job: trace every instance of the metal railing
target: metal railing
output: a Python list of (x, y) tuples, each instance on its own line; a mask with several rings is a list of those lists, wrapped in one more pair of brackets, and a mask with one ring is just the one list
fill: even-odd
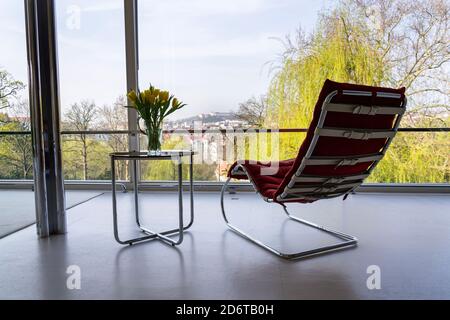
[[(243, 128), (233, 129), (203, 129), (199, 130), (193, 129), (177, 129), (163, 130), (163, 134), (178, 134), (187, 133), (191, 134), (200, 133), (216, 133), (225, 134), (229, 133), (233, 130), (239, 130), (239, 133), (271, 133), (275, 132), (282, 133), (305, 133), (309, 130), (306, 128), (282, 128), (278, 129), (274, 128)], [(111, 134), (140, 134), (140, 131), (120, 130), (94, 130), (80, 131), (65, 130), (61, 131), (62, 135), (84, 134), (88, 135)], [(404, 128), (399, 128), (397, 132), (450, 132), (450, 128), (411, 128), (408, 127)], [(5, 135), (31, 135), (31, 131), (0, 131), (0, 136)]]
[[(226, 135), (230, 133), (246, 134), (255, 133), (305, 133), (309, 130), (305, 128), (239, 128), (235, 130), (231, 129), (179, 129), (163, 130), (163, 134), (205, 134), (205, 133)], [(64, 130), (60, 133), (63, 135), (134, 135), (140, 135), (141, 131), (123, 130), (88, 130), (84, 131), (74, 130)], [(107, 179), (102, 185), (102, 181), (88, 180), (69, 180), (65, 182), (72, 185), (76, 188), (91, 187), (101, 187), (107, 184)], [(398, 131), (408, 133), (435, 133), (450, 132), (450, 128), (399, 128)], [(31, 131), (0, 131), (0, 139), (5, 136), (26, 135), (31, 135)], [(197, 181), (196, 184), (200, 189), (223, 184), (220, 180), (216, 181)], [(15, 180), (0, 180), (0, 184), (8, 185), (10, 186), (16, 182), (22, 186), (27, 183), (31, 183), (31, 180), (19, 179)], [(146, 184), (151, 185), (151, 184), (159, 186), (165, 189), (169, 181), (142, 181)], [(379, 183), (370, 183), (370, 190), (374, 190), (386, 187), (386, 184)], [(448, 184), (435, 184), (436, 186), (448, 188)], [(434, 184), (422, 184), (429, 190)], [(124, 186), (133, 181), (128, 180), (123, 180)], [(408, 191), (413, 186), (403, 184), (404, 189), (407, 187)]]

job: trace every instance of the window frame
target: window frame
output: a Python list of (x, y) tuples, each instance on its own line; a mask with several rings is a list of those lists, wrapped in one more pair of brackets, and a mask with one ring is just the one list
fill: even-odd
[[(138, 86), (139, 68), (138, 11), (138, 0), (124, 0), (124, 11), (125, 29), (124, 31), (126, 51), (126, 77), (127, 91), (132, 90), (137, 90)], [(378, 192), (423, 193), (450, 193), (450, 183), (365, 183), (358, 188), (355, 192)], [(128, 130), (111, 131), (105, 130), (78, 132), (80, 131), (62, 131), (61, 135), (81, 133), (86, 134), (128, 134), (128, 148), (132, 151), (139, 151), (141, 146), (139, 146), (140, 134), (138, 127), (136, 110), (128, 108), (127, 118), (128, 124)], [(128, 175), (131, 179), (117, 182), (121, 185), (123, 190), (133, 189), (134, 179), (138, 179), (139, 186), (144, 190), (149, 190), (153, 191), (162, 190), (176, 190), (177, 186), (177, 181), (144, 181), (140, 179), (140, 169), (138, 167), (139, 177), (133, 177), (134, 171), (130, 164)], [(111, 190), (111, 183), (107, 180), (65, 180), (65, 186), (67, 190)], [(0, 180), (0, 189), (33, 189), (33, 180)], [(201, 191), (220, 191), (224, 182), (216, 181), (212, 182), (200, 181), (194, 182), (194, 189)], [(450, 128), (399, 128), (398, 132), (450, 132)], [(253, 191), (253, 186), (249, 183), (235, 183), (230, 186), (240, 191)], [(24, 131), (19, 132), (9, 131), (2, 131), (0, 136), (13, 135), (31, 134), (31, 132)], [(279, 129), (281, 133), (284, 130), (288, 132), (306, 132), (304, 128), (298, 129)], [(270, 129), (262, 129), (267, 131)]]

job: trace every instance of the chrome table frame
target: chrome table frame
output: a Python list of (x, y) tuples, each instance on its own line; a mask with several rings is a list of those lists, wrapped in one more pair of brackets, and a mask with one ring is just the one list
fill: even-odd
[[(147, 152), (119, 152), (110, 154), (111, 161), (112, 183), (112, 200), (113, 214), (114, 236), (116, 241), (123, 245), (131, 245), (138, 242), (157, 239), (173, 246), (181, 244), (183, 240), (183, 232), (188, 229), (193, 225), (194, 219), (193, 181), (193, 160), (194, 152), (182, 150), (170, 150), (162, 151), (155, 155), (148, 155)], [(138, 161), (142, 160), (169, 160), (176, 161), (178, 169), (178, 193), (179, 213), (178, 228), (160, 232), (156, 232), (142, 225), (140, 220), (139, 209), (138, 170)], [(146, 236), (139, 237), (125, 240), (121, 240), (119, 236), (117, 217), (116, 182), (115, 169), (115, 160), (126, 160), (133, 161), (134, 189), (134, 204), (136, 225)], [(190, 196), (190, 222), (184, 227), (183, 210), (183, 190), (182, 161), (182, 157), (189, 157), (189, 174)], [(173, 240), (168, 236), (178, 235), (178, 240)]]

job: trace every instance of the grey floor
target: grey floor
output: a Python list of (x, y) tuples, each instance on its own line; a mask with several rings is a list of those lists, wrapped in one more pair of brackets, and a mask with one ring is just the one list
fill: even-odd
[[(360, 242), (358, 248), (293, 262), (282, 260), (241, 238), (226, 228), (220, 216), (219, 195), (215, 193), (196, 193), (196, 220), (181, 246), (174, 248), (157, 241), (123, 247), (115, 242), (112, 234), (111, 195), (107, 193), (70, 210), (68, 235), (38, 240), (33, 226), (13, 234), (0, 240), (0, 299), (237, 299), (450, 299), (450, 197), (435, 195), (404, 195), (360, 194), (352, 196), (344, 202), (340, 199), (325, 200), (308, 205), (290, 205), (292, 213), (357, 236)], [(287, 251), (303, 250), (313, 245), (335, 242), (335, 239), (286, 219), (280, 207), (265, 203), (254, 194), (227, 195), (227, 206), (232, 220), (254, 234)], [(145, 223), (157, 229), (175, 225), (177, 205), (175, 193), (142, 194), (141, 208), (146, 217)], [(119, 205), (122, 227), (121, 237), (137, 234), (133, 225), (132, 194), (119, 194)], [(369, 290), (366, 285), (367, 267), (375, 264), (381, 268), (381, 290)], [(67, 277), (66, 270), (69, 265), (78, 265), (81, 271), (81, 290), (69, 290), (66, 286)]]
[[(30, 190), (0, 190), (0, 238), (4, 237), (16, 231), (35, 223), (35, 215), (34, 192)], [(81, 191), (74, 191), (66, 191), (66, 207), (70, 208), (91, 198), (101, 194), (103, 192)]]

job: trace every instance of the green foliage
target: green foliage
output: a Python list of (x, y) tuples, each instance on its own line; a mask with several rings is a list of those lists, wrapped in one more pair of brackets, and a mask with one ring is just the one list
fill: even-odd
[[(159, 161), (142, 161), (141, 164), (142, 179), (149, 181), (174, 181), (178, 179), (178, 170), (177, 165), (174, 161), (163, 160)], [(198, 165), (194, 165), (193, 170), (194, 179), (198, 181), (206, 181), (217, 180), (216, 174), (217, 164), (200, 164)], [(165, 140), (163, 144), (162, 149), (168, 150), (173, 149), (189, 149), (187, 144), (182, 137), (172, 137)], [(182, 167), (183, 175), (183, 179), (186, 180), (189, 178), (189, 163), (183, 163)]]
[(105, 140), (96, 138), (87, 138), (86, 142), (88, 149), (86, 162), (88, 163), (87, 170), (87, 177), (84, 176), (83, 142), (79, 139), (75, 137), (70, 137), (63, 140), (63, 145), (62, 149), (63, 153), (63, 164), (65, 179), (70, 180), (103, 180), (111, 178), (111, 174), (109, 156), (108, 156), (112, 151)]
[[(407, 5), (399, 0), (386, 1), (376, 0), (340, 0), (333, 10), (321, 14), (312, 34), (306, 35), (299, 31), (295, 41), (287, 40), (285, 52), (281, 56), (266, 95), (261, 100), (251, 99), (242, 105), (238, 113), (255, 126), (270, 128), (305, 128), (309, 126), (316, 101), (325, 79), (343, 82), (387, 86), (406, 86), (410, 105), (407, 113), (402, 122), (402, 127), (448, 127), (449, 121), (449, 68), (450, 54), (448, 50), (448, 4), (442, 0), (419, 0)], [(450, 141), (446, 132), (438, 133), (398, 133), (386, 155), (369, 178), (369, 182), (400, 183), (441, 183), (450, 181)], [(126, 151), (128, 147), (127, 135), (91, 135), (80, 134), (63, 137), (63, 164), (66, 179), (107, 179), (111, 178), (109, 152)], [(122, 96), (112, 107), (98, 108), (93, 102), (85, 101), (73, 105), (65, 115), (69, 122), (63, 123), (64, 129), (81, 131), (99, 128), (107, 130), (121, 130), (127, 128), (125, 100)], [(305, 136), (303, 133), (280, 133), (278, 137), (270, 133), (267, 145), (262, 144), (264, 137), (260, 135), (246, 135), (246, 139), (234, 141), (233, 152), (239, 159), (248, 158), (255, 160), (284, 159), (295, 157)], [(32, 179), (31, 137), (24, 135), (0, 136), (0, 179)], [(147, 120), (147, 126), (160, 129), (163, 118), (185, 105), (166, 92), (152, 87), (144, 92), (130, 92), (128, 96), (141, 117)], [(169, 161), (142, 161), (141, 172), (143, 180), (177, 180), (177, 165)], [(16, 81), (6, 70), (0, 70), (0, 110), (9, 112), (24, 86), (20, 81)], [(222, 167), (218, 163), (194, 165), (194, 179), (202, 181), (217, 181)], [(18, 131), (29, 130), (29, 123), (21, 117), (10, 117), (6, 114), (0, 114), (0, 131)], [(163, 149), (189, 148), (187, 142), (180, 137), (166, 137)], [(128, 179), (128, 162), (118, 163), (116, 173), (119, 179)], [(279, 156), (272, 153), (273, 140), (279, 137)], [(183, 178), (188, 179), (188, 166), (183, 164)]]
[(399, 133), (396, 137), (383, 160), (378, 165), (372, 173), (367, 182), (400, 183), (442, 183), (450, 181), (450, 160), (448, 152), (450, 149), (450, 141), (448, 138), (448, 133)]
[[(32, 154), (31, 137), (28, 135), (9, 135), (7, 136), (0, 136), (0, 179), (33, 179), (32, 164)], [(0, 131), (27, 131), (29, 129), (27, 124), (16, 120), (12, 120), (4, 114), (0, 114)]]
[[(295, 45), (288, 39), (286, 51), (281, 57), (280, 65), (272, 80), (268, 93), (269, 109), (265, 127), (294, 128), (307, 128), (311, 120), (315, 104), (321, 88), (326, 79), (343, 82), (371, 85), (387, 85), (388, 81), (397, 70), (393, 67), (388, 67), (384, 60), (385, 56), (382, 51), (374, 49), (371, 35), (373, 31), (367, 24), (366, 17), (359, 12), (350, 12), (343, 2), (334, 10), (320, 17), (316, 30), (307, 38), (299, 31)], [(448, 133), (438, 134), (418, 134), (398, 134), (388, 153), (371, 176), (372, 182), (394, 182), (398, 183), (411, 182), (449, 182), (449, 152)], [(304, 134), (280, 134), (280, 159), (294, 158), (304, 138)], [(405, 117), (403, 121), (403, 127), (413, 122), (417, 126), (424, 124), (430, 125), (430, 121), (426, 122), (422, 114), (409, 118)], [(448, 114), (443, 113), (439, 122), (441, 127), (443, 122), (448, 127)]]
[[(385, 72), (380, 60), (371, 48), (369, 42), (363, 35), (364, 28), (358, 20), (349, 18), (345, 12), (335, 10), (328, 16), (322, 17), (315, 32), (311, 36), (309, 40), (299, 32), (297, 40), (298, 45), (294, 46), (292, 42), (288, 42), (286, 51), (282, 58), (280, 69), (275, 75), (271, 83), (268, 94), (269, 104), (269, 113), (266, 122), (266, 127), (295, 128), (304, 128), (309, 126), (316, 101), (323, 84), (326, 79), (342, 82), (361, 83), (372, 85), (378, 85), (382, 80)], [(291, 157), (295, 154), (303, 138), (295, 134), (286, 134), (281, 137), (280, 149), (282, 158)]]

